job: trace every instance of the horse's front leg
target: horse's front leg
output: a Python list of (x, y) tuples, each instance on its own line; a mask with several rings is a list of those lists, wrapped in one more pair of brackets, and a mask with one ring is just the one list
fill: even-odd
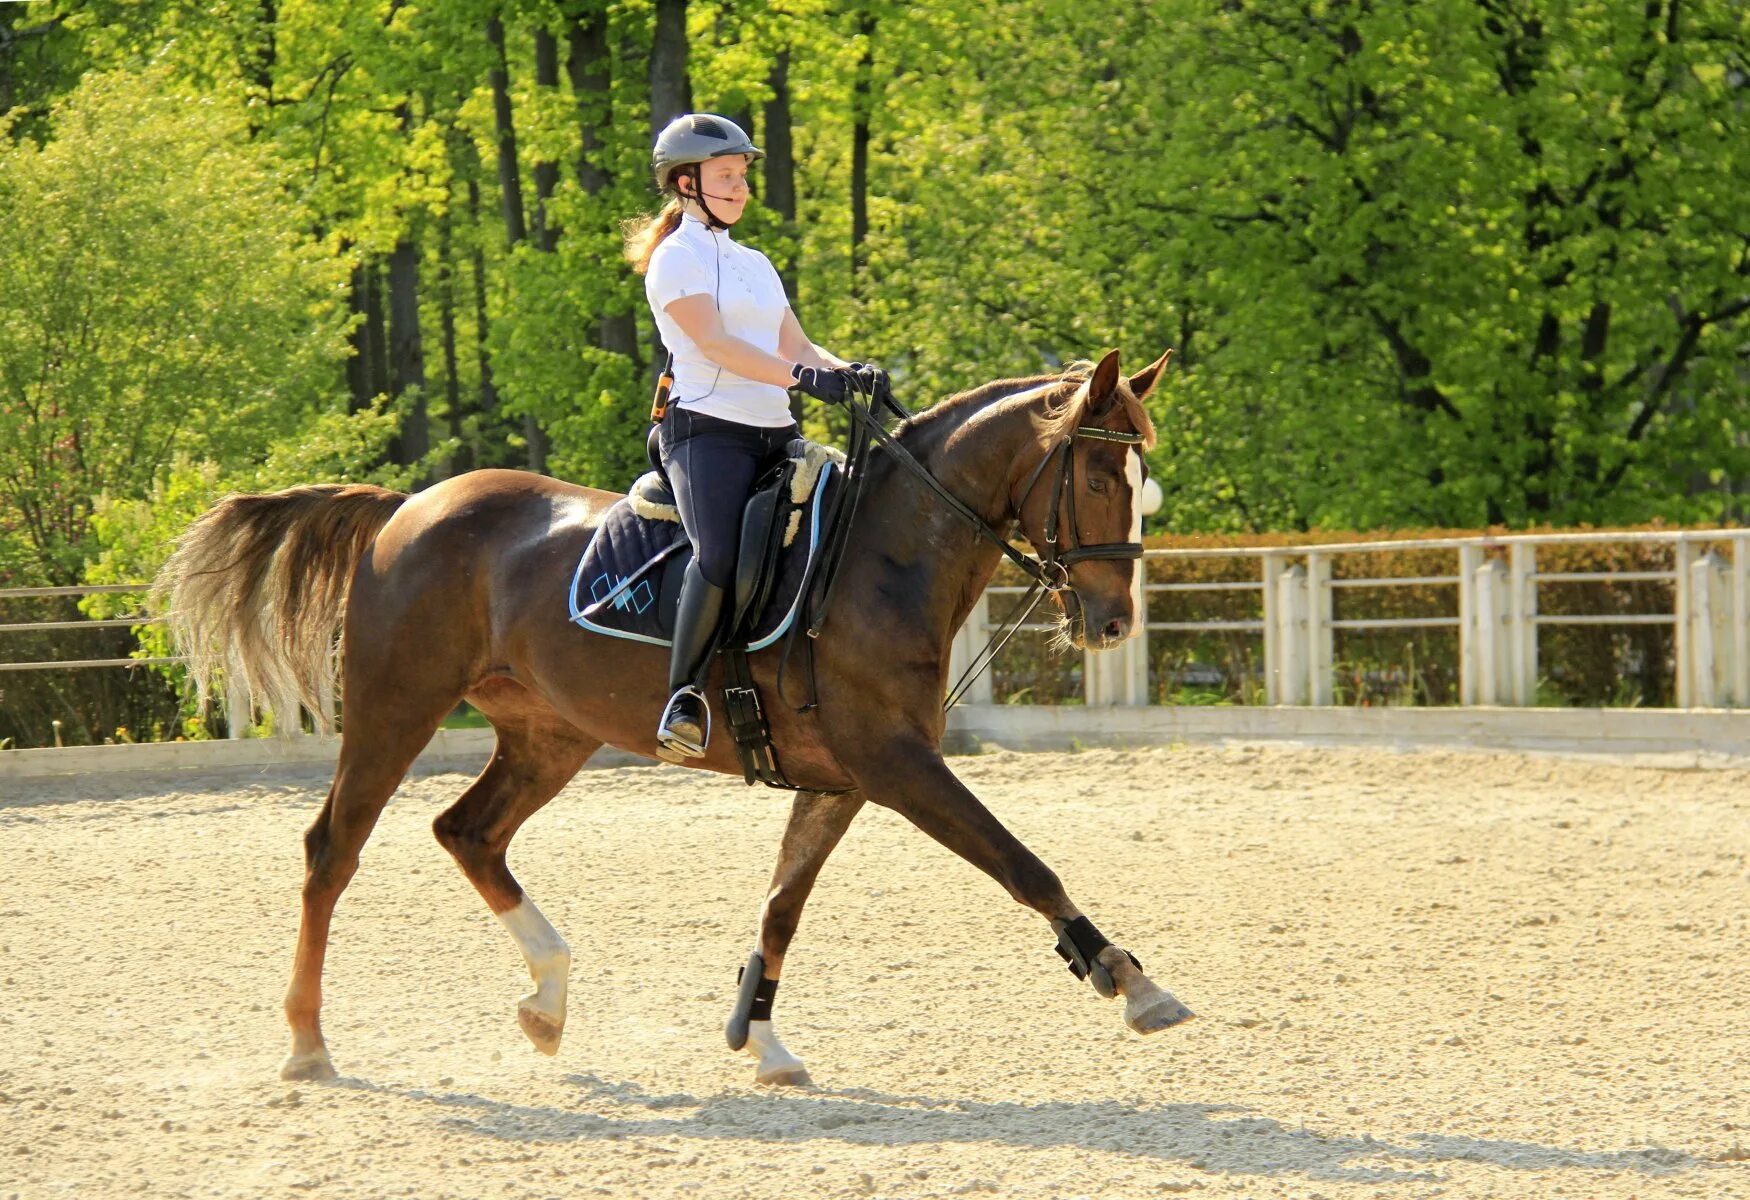
[(1047, 917), (1058, 937), (1057, 949), (1078, 978), (1087, 978), (1101, 995), (1125, 997), (1125, 1021), (1139, 1033), (1153, 1032), (1190, 1020), (1195, 1015), (1172, 995), (1149, 980), (1133, 956), (1110, 944), (1070, 900), (1056, 875), (1003, 826), (949, 770), (935, 745), (919, 735), (889, 740), (853, 774), (866, 797), (897, 812), (933, 838), (997, 880), (1015, 900)]
[(772, 1023), (772, 1009), (785, 954), (800, 920), (802, 909), (822, 866), (865, 801), (856, 792), (830, 795), (799, 791), (783, 836), (779, 858), (761, 914), (758, 948), (743, 969), (737, 999), (725, 1032), (732, 1049), (744, 1049), (758, 1060), (755, 1080), (760, 1083), (805, 1084), (810, 1081), (803, 1062), (781, 1044)]

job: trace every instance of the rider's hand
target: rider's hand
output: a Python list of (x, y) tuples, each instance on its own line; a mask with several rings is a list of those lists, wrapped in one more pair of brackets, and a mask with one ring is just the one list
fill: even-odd
[(891, 387), (888, 373), (874, 364), (856, 362), (849, 365), (856, 380), (859, 391), (877, 400), (891, 396)]
[(812, 397), (830, 403), (843, 403), (847, 395), (846, 377), (837, 370), (807, 366), (798, 363), (793, 365), (791, 374), (794, 387)]

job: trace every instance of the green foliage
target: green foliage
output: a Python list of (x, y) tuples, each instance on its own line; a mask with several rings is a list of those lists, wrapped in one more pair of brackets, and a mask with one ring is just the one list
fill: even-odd
[(54, 138), (40, 148), (31, 140), (0, 139), (0, 206), (12, 219), (0, 255), (0, 423), (0, 538), (15, 543), (8, 559), (29, 558), (33, 577), (62, 585), (78, 581), (95, 497), (143, 496), (179, 454), (223, 461), (251, 457), (273, 438), (291, 433), (333, 383), (344, 345), (338, 290), (345, 273), (330, 247), (300, 231), (300, 213), (285, 195), (277, 160), (243, 135), (242, 116), (223, 105), (178, 91), (156, 73), (91, 75), (53, 112)]
[[(736, 232), (785, 271), (803, 327), (835, 354), (884, 363), (909, 405), (1120, 346), (1133, 367), (1175, 346), (1175, 368), (1152, 401), (1161, 439), (1151, 466), (1167, 500), (1150, 529), (1218, 531), (1742, 520), (1750, 480), (1745, 363), (1750, 302), (1749, 10), (1735, 0), (1435, 0), (1414, 4), (1075, 0), (689, 2), (687, 73), (694, 107), (733, 114), (769, 145), (778, 56), (787, 55), (798, 211), (792, 224), (757, 197)], [(544, 440), (547, 471), (615, 489), (641, 470), (653, 344), (641, 284), (620, 258), (620, 222), (657, 204), (648, 174), (654, 10), (651, 0), (450, 0), (442, 5), (44, 0), (1, 8), (0, 180), (0, 562), (0, 581), (53, 583), (152, 567), (174, 525), (168, 514), (207, 491), (362, 477), (411, 488), (468, 466), (526, 465)], [(489, 16), (501, 18), (525, 236), (513, 237), (501, 163)], [(853, 243), (853, 145), (867, 131), (866, 233)], [(1418, 644), (1405, 686), (1441, 695), (1437, 647)], [(1016, 661), (1016, 688), (1074, 693)], [(557, 83), (536, 80), (540, 34), (556, 49)], [(810, 410), (810, 433), (839, 436), (839, 414)]]

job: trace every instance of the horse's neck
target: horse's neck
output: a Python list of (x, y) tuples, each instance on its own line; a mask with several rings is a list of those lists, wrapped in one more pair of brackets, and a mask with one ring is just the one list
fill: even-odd
[[(855, 560), (879, 589), (875, 594), (910, 599), (908, 621), (936, 650), (946, 646), (1001, 563), (1002, 551), (889, 454), (881, 454), (861, 505), (866, 533), (854, 550)], [(990, 404), (958, 421), (937, 420), (904, 441), (922, 466), (968, 507), (981, 516), (997, 535), (1006, 537), (1013, 526), (1010, 489), (1019, 470), (1028, 470), (1044, 450), (1038, 446), (1038, 432), (1028, 405), (1017, 398)]]

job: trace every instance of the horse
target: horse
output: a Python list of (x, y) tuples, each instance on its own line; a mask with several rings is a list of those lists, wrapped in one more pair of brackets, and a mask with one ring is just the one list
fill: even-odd
[[(284, 1010), (293, 1037), (281, 1078), (313, 1081), (337, 1076), (320, 1024), (322, 973), (333, 909), (384, 806), (443, 719), (466, 699), (496, 730), (495, 752), (477, 778), (433, 824), (435, 835), (518, 945), (535, 986), (517, 1005), (520, 1028), (539, 1052), (557, 1054), (565, 1023), (570, 949), (505, 865), (511, 838), (605, 744), (654, 758), (667, 650), (580, 630), (567, 616), (566, 585), (598, 521), (621, 496), (530, 473), (495, 469), (463, 473), (411, 496), (370, 485), (312, 485), (222, 499), (186, 528), (154, 584), (203, 703), (217, 675), (280, 712), (308, 708), (326, 729), (338, 676), (343, 717), (336, 770), (321, 809), (306, 834), (300, 925)], [(950, 771), (940, 750), (950, 643), (1018, 531), (1054, 565), (1058, 632), (1076, 646), (1114, 647), (1144, 620), (1132, 601), (1144, 451), (1155, 436), (1144, 406), (1169, 357), (1125, 378), (1115, 349), (1094, 366), (992, 383), (954, 396), (900, 423), (891, 436), (934, 481), (929, 488), (886, 447), (871, 456), (815, 652), (816, 705), (767, 704), (773, 746), (796, 794), (728, 1032), (731, 1045), (756, 1057), (756, 1083), (804, 1083), (809, 1075), (771, 1026), (771, 1003), (804, 903), (824, 863), (866, 801), (889, 808), (996, 880), (1012, 898), (1049, 920), (1071, 971), (1107, 996), (1123, 996), (1125, 1023), (1144, 1034), (1189, 1021), (1194, 1014), (1095, 929), (1058, 880)], [(731, 739), (720, 737), (686, 768), (740, 774)], [(778, 646), (750, 656), (755, 684), (773, 696)], [(1035, 486), (1054, 461), (1055, 490)]]

